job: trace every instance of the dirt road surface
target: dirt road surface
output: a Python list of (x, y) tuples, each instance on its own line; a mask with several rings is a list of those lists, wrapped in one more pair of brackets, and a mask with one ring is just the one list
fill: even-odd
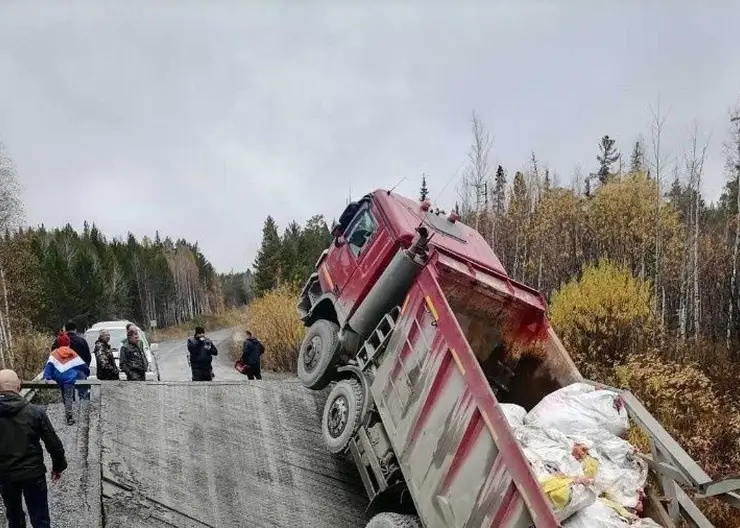
[(61, 482), (49, 485), (53, 527), (226, 527), (363, 527), (368, 519), (364, 512), (367, 501), (352, 463), (328, 454), (320, 436), (320, 415), (326, 395), (305, 390), (296, 380), (267, 379), (248, 382), (234, 370), (227, 353), (230, 330), (210, 334), (221, 353), (214, 365), (216, 377), (213, 383), (190, 383), (184, 341), (161, 343), (157, 354), (162, 381), (158, 383), (111, 383), (93, 391), (93, 401), (76, 403), (77, 426), (64, 426), (61, 404), (48, 404), (47, 411), (65, 445), (70, 465)]

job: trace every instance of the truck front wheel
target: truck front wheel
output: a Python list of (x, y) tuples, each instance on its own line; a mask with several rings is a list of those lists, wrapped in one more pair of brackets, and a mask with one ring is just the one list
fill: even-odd
[(422, 524), (418, 518), (414, 516), (397, 514), (397, 513), (384, 512), (376, 515), (366, 524), (365, 528), (422, 528)]
[(363, 404), (363, 391), (359, 382), (355, 379), (345, 379), (338, 382), (331, 391), (324, 408), (322, 423), (322, 432), (325, 443), (331, 453), (340, 453), (345, 449), (360, 423)]
[(339, 328), (337, 324), (327, 320), (319, 319), (313, 323), (307, 332), (300, 349), (297, 368), (297, 374), (303, 385), (310, 389), (317, 390), (323, 389), (330, 383), (333, 372), (333, 364), (339, 348), (339, 340), (338, 336)]

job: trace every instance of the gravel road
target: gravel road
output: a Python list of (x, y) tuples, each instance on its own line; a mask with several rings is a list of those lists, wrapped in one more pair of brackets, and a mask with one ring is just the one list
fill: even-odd
[(295, 380), (267, 374), (262, 381), (247, 381), (234, 370), (227, 351), (232, 332), (227, 330), (209, 334), (221, 351), (214, 364), (215, 381), (210, 383), (190, 383), (184, 340), (161, 343), (157, 356), (162, 381), (158, 383), (110, 383), (93, 392), (93, 401), (77, 403), (78, 424), (72, 427), (64, 425), (61, 404), (48, 404), (47, 411), (66, 447), (70, 467), (60, 482), (49, 485), (53, 527), (76, 527), (295, 527), (340, 528), (363, 527), (368, 520), (364, 510), (368, 503), (354, 466), (349, 461), (329, 455), (320, 435), (320, 415), (326, 395), (306, 390)]

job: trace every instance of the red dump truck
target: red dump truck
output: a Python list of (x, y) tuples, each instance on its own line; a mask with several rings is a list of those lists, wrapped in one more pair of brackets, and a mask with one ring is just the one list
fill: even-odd
[[(367, 527), (560, 527), (560, 521), (550, 505), (503, 414), (499, 402), (515, 403), (530, 411), (547, 393), (583, 379), (548, 322), (545, 301), (541, 293), (509, 278), (498, 258), (479, 234), (449, 213), (380, 189), (347, 206), (333, 230), (334, 242), (320, 257), (297, 302), (299, 315), (308, 329), (299, 355), (298, 376), (306, 387), (317, 391), (333, 385), (324, 409), (322, 431), (329, 451), (352, 455), (375, 514)], [(716, 496), (740, 508), (737, 478), (713, 482), (630, 393), (621, 393), (633, 422), (644, 429), (652, 443), (652, 454), (644, 456), (661, 486), (647, 489), (646, 512), (661, 525), (669, 527), (683, 518), (696, 526), (711, 526), (679, 483), (696, 497)], [(521, 353), (534, 342), (539, 353)]]

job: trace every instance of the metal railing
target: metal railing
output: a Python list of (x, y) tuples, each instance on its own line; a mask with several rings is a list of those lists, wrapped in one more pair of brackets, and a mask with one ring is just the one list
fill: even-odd
[(700, 510), (693, 500), (715, 497), (740, 510), (740, 476), (713, 481), (709, 476), (663, 427), (631, 392), (588, 380), (583, 380), (596, 387), (611, 390), (619, 394), (631, 419), (648, 437), (651, 451), (650, 455), (640, 455), (647, 463), (649, 467), (659, 478), (663, 496), (653, 496), (662, 510), (658, 512), (664, 522), (676, 526), (682, 519), (694, 527), (713, 528), (712, 524)]

